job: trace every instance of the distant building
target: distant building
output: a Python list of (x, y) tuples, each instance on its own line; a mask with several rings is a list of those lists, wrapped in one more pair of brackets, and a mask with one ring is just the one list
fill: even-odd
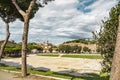
[(31, 52), (32, 53), (39, 53), (40, 51), (36, 49), (32, 49)]
[(58, 48), (52, 48), (52, 53), (58, 53)]
[(43, 53), (50, 53), (49, 49), (52, 48), (53, 45), (47, 41), (46, 42), (40, 43), (39, 44), (43, 49)]

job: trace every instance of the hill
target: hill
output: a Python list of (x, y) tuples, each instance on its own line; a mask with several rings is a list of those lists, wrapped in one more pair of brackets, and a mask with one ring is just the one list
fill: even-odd
[(76, 40), (71, 40), (63, 43), (77, 43), (90, 44), (95, 44), (97, 42), (95, 40), (83, 39), (74, 39)]

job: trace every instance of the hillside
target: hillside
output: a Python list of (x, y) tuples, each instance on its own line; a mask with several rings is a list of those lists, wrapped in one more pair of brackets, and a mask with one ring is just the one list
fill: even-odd
[(71, 40), (63, 43), (77, 43), (90, 44), (95, 44), (97, 42), (95, 40), (91, 40), (81, 39), (74, 39), (76, 40)]

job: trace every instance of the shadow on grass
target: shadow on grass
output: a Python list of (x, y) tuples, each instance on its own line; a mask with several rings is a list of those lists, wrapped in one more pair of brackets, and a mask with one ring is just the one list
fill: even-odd
[[(21, 68), (21, 64), (18, 62), (7, 61), (1, 60), (0, 65), (0, 67), (17, 67), (15, 68), (20, 69)], [(29, 69), (39, 71), (45, 71), (46, 72), (51, 70), (49, 68), (41, 67), (36, 67), (36, 68), (31, 65), (27, 64), (27, 69)]]
[(60, 74), (64, 76), (69, 76), (70, 78), (70, 80), (109, 80), (109, 76), (105, 76), (103, 77), (98, 74), (92, 73), (86, 73), (72, 72), (68, 71), (70, 70), (66, 70), (64, 71), (54, 72), (54, 74)]
[(3, 64), (11, 66), (19, 67), (20, 69), (21, 66), (19, 62), (15, 62), (9, 61), (1, 60), (1, 64)]
[[(29, 69), (28, 70), (29, 73), (41, 75), (49, 76), (63, 78), (70, 80), (109, 80), (109, 76), (105, 77), (101, 77), (99, 74), (91, 73), (85, 73), (71, 72), (67, 70), (56, 72), (50, 71), (50, 69), (43, 67), (33, 68), (33, 67), (29, 65), (31, 68)], [(0, 68), (3, 69), (11, 70), (16, 71), (20, 71), (20, 68), (16, 67), (10, 67), (4, 64), (1, 64), (0, 62)], [(78, 75), (73, 75), (73, 73), (76, 74)], [(71, 74), (68, 74), (69, 73)]]
[[(100, 75), (93, 73), (83, 73), (88, 75), (90, 76), (82, 76), (80, 77), (81, 79), (86, 80), (109, 80), (109, 79), (108, 75), (107, 77), (100, 77)], [(72, 77), (71, 80), (75, 80), (80, 79), (78, 78)]]
[(30, 68), (33, 70), (46, 72), (50, 71), (50, 69), (48, 68), (42, 67), (39, 67), (35, 68)]

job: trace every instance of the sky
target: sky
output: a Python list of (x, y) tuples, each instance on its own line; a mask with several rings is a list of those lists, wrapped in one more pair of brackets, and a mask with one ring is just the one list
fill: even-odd
[[(104, 20), (109, 17), (109, 13), (110, 9), (118, 3), (118, 0), (56, 0), (52, 2), (51, 2), (43, 8), (40, 8), (37, 13), (36, 13), (34, 18), (30, 20), (28, 42), (41, 42), (48, 41), (54, 44), (59, 44), (69, 40), (71, 40), (83, 38), (92, 38), (92, 32), (98, 31), (98, 33), (101, 25), (102, 25), (101, 20)], [(17, 20), (13, 23), (10, 23), (10, 31), (11, 35), (9, 40), (13, 40), (17, 42), (21, 42), (22, 40), (23, 26), (23, 22)], [(5, 24), (0, 18), (0, 40), (6, 39), (5, 38)]]

